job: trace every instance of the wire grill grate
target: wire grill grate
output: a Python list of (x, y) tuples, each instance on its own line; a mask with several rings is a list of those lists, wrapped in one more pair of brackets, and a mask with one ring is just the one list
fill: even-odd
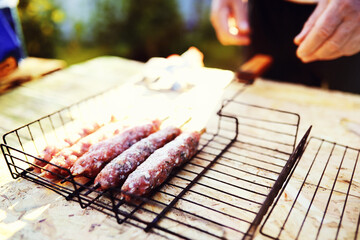
[(359, 181), (360, 183), (359, 158), (360, 150), (321, 139), (312, 136), (304, 153), (280, 194), (261, 228), (261, 233), (266, 236), (275, 239), (359, 239), (360, 212), (360, 208)]
[(233, 100), (225, 101), (219, 113), (218, 126), (211, 128), (202, 136), (198, 153), (195, 157), (172, 173), (169, 179), (156, 189), (148, 196), (135, 203), (124, 203), (119, 196), (119, 189), (113, 189), (103, 193), (93, 189), (92, 182), (77, 182), (71, 177), (63, 184), (55, 184), (31, 171), (31, 163), (41, 149), (49, 143), (51, 138), (60, 139), (68, 134), (68, 125), (83, 123), (89, 111), (93, 111), (93, 105), (101, 106), (106, 101), (98, 97), (76, 104), (17, 129), (5, 135), (2, 150), (13, 178), (22, 177), (42, 185), (66, 197), (80, 203), (81, 207), (92, 207), (115, 218), (120, 223), (125, 222), (168, 238), (195, 239), (228, 239), (252, 237), (255, 220), (261, 220), (272, 201), (269, 196), (275, 197), (287, 175), (283, 170), (290, 159), (297, 160), (298, 155), (294, 155), (300, 117), (296, 114), (248, 104)]

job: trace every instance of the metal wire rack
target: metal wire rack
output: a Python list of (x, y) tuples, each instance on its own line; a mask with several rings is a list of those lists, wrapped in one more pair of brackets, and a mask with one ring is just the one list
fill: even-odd
[(233, 100), (226, 100), (218, 113), (219, 117), (217, 127), (207, 129), (201, 140), (199, 150), (196, 156), (184, 165), (176, 169), (166, 181), (149, 195), (131, 203), (125, 203), (119, 196), (119, 189), (112, 189), (102, 193), (93, 188), (91, 179), (81, 183), (72, 177), (67, 178), (65, 183), (54, 183), (32, 171), (32, 163), (42, 149), (53, 139), (61, 139), (68, 134), (67, 130), (69, 126), (82, 124), (96, 108), (105, 104), (104, 95), (101, 94), (39, 119), (4, 135), (1, 147), (10, 172), (14, 178), (22, 177), (48, 188), (71, 200), (79, 202), (81, 207), (89, 206), (113, 217), (120, 223), (124, 222), (171, 239), (227, 239), (252, 238), (254, 232), (283, 185), (294, 165), (302, 154), (307, 134), (295, 150), (295, 146), (300, 118), (298, 114), (253, 105)]
[(275, 239), (358, 239), (360, 236), (359, 228), (360, 224), (360, 187), (359, 183), (360, 179), (359, 162), (360, 149), (356, 149), (333, 142), (318, 138), (312, 137), (309, 142), (303, 155), (293, 170), (284, 187), (281, 191), (264, 222), (260, 229), (262, 235)]

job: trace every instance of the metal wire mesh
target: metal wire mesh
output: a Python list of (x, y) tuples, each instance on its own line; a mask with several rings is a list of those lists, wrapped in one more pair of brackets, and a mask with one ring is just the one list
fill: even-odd
[(360, 236), (359, 230), (360, 220), (360, 189), (359, 184), (360, 180), (359, 161), (360, 150), (321, 139), (312, 137), (304, 153), (280, 194), (261, 228), (262, 234), (273, 239), (358, 239)]
[(76, 104), (17, 129), (5, 135), (2, 150), (13, 178), (22, 177), (42, 185), (64, 196), (70, 200), (78, 201), (82, 207), (90, 206), (115, 218), (119, 223), (126, 222), (133, 225), (169, 238), (194, 239), (236, 239), (246, 237), (256, 217), (265, 213), (259, 213), (266, 201), (275, 183), (289, 159), (294, 152), (300, 117), (296, 114), (257, 106), (232, 100), (225, 101), (219, 113), (218, 127), (210, 129), (202, 136), (198, 154), (192, 159), (181, 167), (176, 169), (166, 181), (149, 195), (133, 203), (125, 203), (119, 196), (119, 189), (115, 189), (105, 192), (100, 192), (92, 188), (92, 178), (88, 183), (78, 182), (70, 176), (65, 183), (54, 183), (38, 175), (31, 171), (32, 161), (47, 144), (53, 139), (58, 140), (66, 136), (68, 126), (73, 124), (79, 125), (88, 118), (89, 112), (93, 112), (94, 106), (100, 107), (104, 102), (99, 96)]

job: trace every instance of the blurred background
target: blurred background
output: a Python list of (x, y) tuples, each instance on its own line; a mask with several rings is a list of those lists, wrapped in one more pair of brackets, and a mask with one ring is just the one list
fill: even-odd
[(204, 66), (235, 70), (242, 61), (242, 47), (222, 46), (218, 41), (209, 19), (211, 0), (99, 0), (95, 1), (81, 0), (20, 0), (18, 9), (28, 56), (36, 57), (61, 59), (66, 61), (69, 65), (99, 56), (108, 55), (117, 56), (145, 62), (153, 56), (165, 57), (171, 54), (180, 54), (186, 51), (190, 46), (194, 46), (204, 53)]

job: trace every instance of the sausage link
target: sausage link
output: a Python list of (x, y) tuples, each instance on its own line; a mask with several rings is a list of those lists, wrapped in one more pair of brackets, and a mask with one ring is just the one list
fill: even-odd
[(132, 127), (128, 128), (121, 133), (111, 138), (93, 145), (86, 154), (79, 158), (75, 163), (71, 169), (71, 173), (76, 176), (76, 175), (80, 175), (92, 178), (96, 176), (102, 169), (105, 165), (113, 159), (131, 146), (135, 143), (142, 139), (159, 130), (161, 122), (158, 120), (153, 121), (153, 122), (146, 124)]
[(170, 174), (173, 169), (193, 157), (196, 153), (199, 142), (200, 136), (199, 132), (193, 132), (191, 133), (183, 133), (176, 138), (171, 142), (167, 144), (163, 147), (157, 150), (133, 172), (128, 177), (125, 181), (121, 189), (124, 194), (122, 194), (126, 201), (130, 201), (131, 197), (127, 193), (137, 196), (141, 196), (148, 193), (157, 186), (161, 185)]
[(78, 159), (80, 157), (88, 151), (92, 145), (109, 138), (118, 133), (122, 131), (125, 127), (122, 122), (114, 122), (116, 123), (111, 123), (101, 128), (97, 131), (81, 139), (76, 143), (70, 147), (63, 149), (59, 152), (51, 159), (50, 163), (45, 166), (46, 171), (44, 171), (44, 177), (51, 179), (56, 179), (62, 176), (65, 177), (68, 175), (68, 171), (61, 168), (70, 169), (73, 165)]
[(124, 182), (128, 175), (132, 172), (156, 150), (160, 148), (178, 136), (181, 132), (180, 128), (170, 126), (156, 132), (136, 143), (115, 158), (108, 164), (104, 167), (96, 177), (94, 185), (100, 184), (100, 189), (105, 190), (114, 187), (120, 186)]
[(101, 123), (93, 123), (86, 126), (84, 127), (79, 131), (72, 134), (68, 137), (58, 143), (51, 145), (46, 146), (42, 152), (37, 156), (43, 160), (35, 159), (34, 158), (34, 162), (33, 162), (36, 166), (34, 170), (36, 172), (40, 172), (40, 167), (42, 167), (46, 166), (49, 161), (59, 152), (63, 149), (69, 147), (73, 145), (81, 139), (93, 133), (103, 126), (103, 124)]

